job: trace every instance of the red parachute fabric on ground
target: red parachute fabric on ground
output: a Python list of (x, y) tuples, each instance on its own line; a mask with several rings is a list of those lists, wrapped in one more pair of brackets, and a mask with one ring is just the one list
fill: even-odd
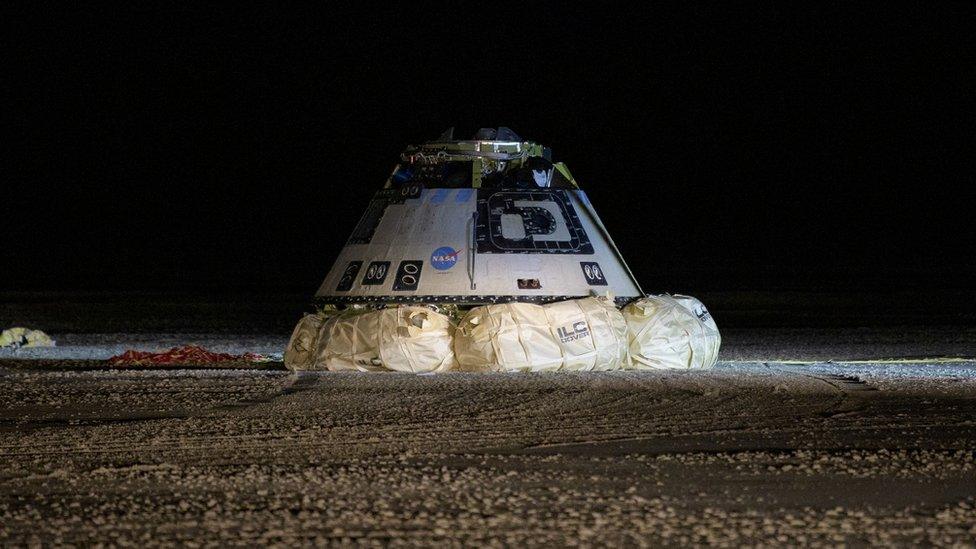
[(224, 353), (215, 353), (194, 345), (178, 346), (164, 352), (150, 352), (130, 350), (108, 359), (108, 363), (115, 366), (185, 365), (206, 365), (233, 362), (260, 362), (268, 360), (262, 355), (251, 353), (247, 353), (240, 355), (235, 355)]

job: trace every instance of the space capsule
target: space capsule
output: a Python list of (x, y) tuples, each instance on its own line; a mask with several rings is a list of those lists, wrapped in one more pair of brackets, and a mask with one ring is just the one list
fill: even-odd
[(619, 306), (642, 296), (641, 289), (586, 195), (563, 162), (552, 162), (550, 149), (536, 142), (524, 140), (508, 128), (482, 129), (471, 139), (455, 140), (452, 128), (435, 140), (407, 147), (384, 186), (375, 194), (317, 292), (317, 304), (341, 308), (353, 304), (454, 304), (461, 308), (508, 302), (545, 303), (608, 293), (614, 296)]

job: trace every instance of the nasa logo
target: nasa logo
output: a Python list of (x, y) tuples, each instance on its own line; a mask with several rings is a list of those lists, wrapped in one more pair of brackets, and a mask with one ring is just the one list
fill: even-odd
[(449, 246), (437, 248), (430, 257), (430, 261), (433, 267), (438, 270), (450, 270), (457, 262), (457, 260), (460, 250), (456, 250)]

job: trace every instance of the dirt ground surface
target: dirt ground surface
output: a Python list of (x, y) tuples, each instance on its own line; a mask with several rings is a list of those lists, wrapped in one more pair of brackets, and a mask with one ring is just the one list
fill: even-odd
[(168, 544), (187, 541), (211, 546), (337, 542), (384, 545), (557, 545), (758, 544), (972, 544), (976, 538), (976, 362), (857, 364), (795, 364), (725, 361), (711, 372), (632, 372), (583, 374), (437, 375), (293, 373), (278, 371), (42, 371), (8, 360), (0, 362), (0, 535), (1, 544)]
[(709, 372), (624, 372), (578, 374), (442, 375), (295, 373), (278, 370), (109, 370), (101, 361), (129, 349), (156, 350), (193, 343), (217, 352), (280, 354), (304, 304), (297, 298), (222, 299), (26, 294), (0, 301), (0, 324), (43, 328), (59, 342), (53, 349), (0, 350), (0, 545), (229, 545), (294, 544), (553, 546), (558, 545), (754, 545), (976, 545), (976, 324), (956, 296), (946, 296), (937, 315), (915, 311), (895, 296), (868, 296), (858, 301), (821, 295), (719, 295), (707, 298), (723, 332), (719, 366)]

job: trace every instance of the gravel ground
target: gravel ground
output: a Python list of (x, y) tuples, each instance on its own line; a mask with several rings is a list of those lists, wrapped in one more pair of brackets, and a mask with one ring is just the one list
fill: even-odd
[(192, 542), (213, 546), (337, 542), (383, 545), (505, 545), (810, 544), (902, 544), (973, 545), (976, 535), (976, 362), (794, 365), (771, 362), (723, 362), (713, 372), (508, 375), (295, 374), (277, 371), (42, 371), (20, 368), (22, 361), (0, 360), (0, 544), (165, 544)]
[[(810, 328), (742, 328), (722, 329), (721, 361), (845, 361), (871, 359), (957, 357), (976, 359), (976, 326), (897, 326), (887, 327)], [(202, 346), (212, 351), (239, 354), (247, 352), (280, 356), (287, 344), (290, 332), (271, 334), (231, 333), (54, 333), (58, 346), (50, 348), (0, 349), (0, 363), (24, 359), (62, 360), (84, 365), (86, 361), (103, 360), (130, 349), (145, 350), (165, 350), (178, 345), (193, 344)]]
[(976, 545), (976, 327), (966, 299), (950, 293), (921, 314), (904, 295), (734, 294), (706, 296), (723, 332), (722, 360), (714, 371), (527, 375), (296, 374), (273, 370), (107, 370), (101, 361), (129, 349), (158, 350), (193, 343), (217, 352), (280, 354), (304, 305), (304, 296), (147, 296), (15, 294), (0, 299), (0, 326), (23, 325), (47, 330), (59, 343), (52, 349), (0, 350), (0, 545), (226, 545), (352, 543), (364, 545), (735, 545)]

